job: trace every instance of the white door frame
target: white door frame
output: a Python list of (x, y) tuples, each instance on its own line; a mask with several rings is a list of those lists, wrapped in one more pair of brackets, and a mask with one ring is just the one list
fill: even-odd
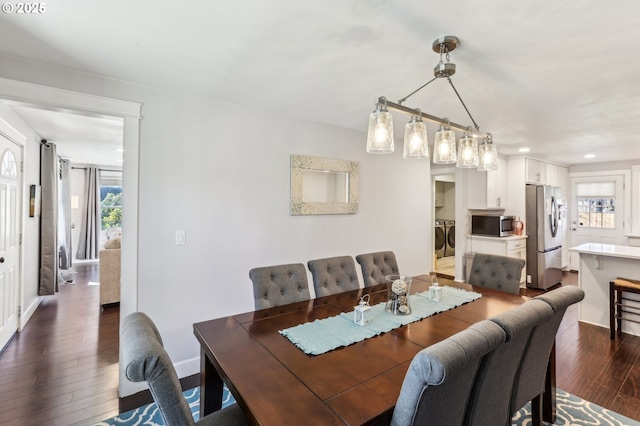
[[(574, 188), (576, 180), (591, 179), (597, 180), (606, 177), (621, 177), (623, 186), (622, 191), (622, 210), (619, 217), (623, 221), (622, 236), (620, 240), (617, 244), (624, 244), (624, 236), (630, 232), (631, 226), (631, 206), (632, 202), (631, 195), (631, 172), (628, 170), (612, 170), (610, 171), (605, 171), (572, 173), (569, 174), (570, 182), (569, 196), (571, 197), (569, 203), (571, 210), (568, 222), (570, 235), (569, 238), (572, 247), (574, 244), (573, 235), (576, 225), (573, 221), (577, 221), (577, 204), (575, 200)], [(570, 270), (578, 270), (579, 260), (579, 256), (576, 252), (571, 252), (570, 257)]]
[[(99, 116), (103, 115), (120, 117), (124, 120), (123, 141), (123, 203), (126, 207), (123, 211), (122, 223), (123, 235), (121, 270), (121, 290), (120, 319), (137, 310), (138, 302), (137, 294), (138, 280), (138, 230), (139, 134), (142, 104), (28, 83), (8, 79), (0, 78), (0, 98), (24, 105), (56, 111), (60, 111)], [(126, 387), (121, 374), (120, 381), (120, 395)], [(19, 285), (22, 290), (24, 283), (22, 279)]]
[[(19, 160), (16, 165), (18, 168), (18, 179), (16, 182), (16, 205), (14, 229), (16, 230), (16, 238), (17, 242), (15, 268), (15, 285), (16, 294), (12, 301), (11, 306), (5, 305), (5, 309), (15, 311), (15, 324), (10, 326), (11, 337), (6, 333), (0, 341), (0, 350), (11, 341), (12, 337), (17, 331), (21, 329), (21, 321), (20, 310), (22, 293), (23, 271), (24, 264), (23, 262), (24, 254), (20, 240), (24, 230), (23, 210), (24, 182), (24, 175), (21, 166), (24, 156), (24, 147), (26, 139), (12, 128), (8, 123), (0, 118), (0, 136), (4, 138), (19, 154)], [(1, 302), (6, 304), (6, 299), (2, 298)], [(0, 157), (2, 154), (2, 150), (0, 150)], [(0, 318), (1, 322), (5, 318)], [(6, 327), (6, 324), (0, 324)], [(4, 336), (8, 336), (6, 340)], [(9, 275), (5, 273), (5, 276)]]

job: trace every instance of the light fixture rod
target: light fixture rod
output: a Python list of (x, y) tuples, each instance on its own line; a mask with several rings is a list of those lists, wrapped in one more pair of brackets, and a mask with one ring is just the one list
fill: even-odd
[[(400, 104), (389, 101), (384, 97), (379, 97), (377, 101), (378, 104), (385, 104), (389, 110), (394, 110), (409, 115), (419, 116), (428, 121), (448, 126), (463, 132), (468, 130), (468, 126), (449, 121), (423, 112), (416, 109), (406, 107)], [(469, 133), (474, 137), (487, 138), (488, 134), (479, 132), (477, 130)]]
[(408, 99), (408, 98), (416, 93), (438, 78), (439, 77), (434, 77), (434, 78), (423, 85), (406, 96), (398, 101), (398, 104), (401, 104)]
[(466, 105), (463, 101), (453, 83), (450, 77), (446, 77), (449, 82), (455, 93), (465, 109), (470, 118), (474, 125), (474, 128), (478, 131), (479, 127), (471, 115), (471, 114)]

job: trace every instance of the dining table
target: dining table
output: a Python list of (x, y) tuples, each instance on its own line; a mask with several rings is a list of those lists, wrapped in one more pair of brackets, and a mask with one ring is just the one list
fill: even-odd
[[(223, 382), (251, 422), (257, 425), (366, 425), (389, 424), (409, 364), (418, 352), (463, 330), (475, 323), (514, 308), (531, 298), (525, 295), (517, 295), (441, 278), (439, 283), (482, 294), (480, 298), (367, 339), (317, 355), (308, 355), (279, 332), (284, 329), (352, 311), (366, 293), (371, 305), (387, 302), (387, 284), (382, 284), (281, 306), (195, 323), (192, 328), (201, 348), (200, 389), (200, 417), (222, 408)], [(543, 420), (552, 422), (555, 418), (555, 351), (551, 353), (543, 402)], [(425, 274), (412, 277), (411, 294), (428, 291), (431, 284), (431, 275)]]

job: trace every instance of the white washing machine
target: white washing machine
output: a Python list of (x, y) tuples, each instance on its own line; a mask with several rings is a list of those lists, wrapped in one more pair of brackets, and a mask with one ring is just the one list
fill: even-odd
[(455, 256), (455, 220), (444, 220), (445, 226), (445, 233), (446, 239), (445, 256)]
[(442, 221), (436, 220), (435, 224), (434, 241), (435, 242), (434, 246), (436, 257), (440, 258), (445, 256), (446, 246), (445, 223), (446, 222)]

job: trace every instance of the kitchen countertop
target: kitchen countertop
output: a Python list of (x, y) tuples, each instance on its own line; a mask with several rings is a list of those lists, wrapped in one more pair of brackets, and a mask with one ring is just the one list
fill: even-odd
[(569, 251), (576, 252), (582, 254), (588, 254), (631, 259), (640, 259), (640, 247), (632, 246), (595, 243), (586, 243), (575, 247), (570, 248)]
[(498, 237), (482, 235), (467, 235), (467, 238), (474, 237), (472, 238), (481, 239), (493, 240), (508, 241), (513, 240), (526, 239), (528, 235), (515, 235), (503, 237)]

